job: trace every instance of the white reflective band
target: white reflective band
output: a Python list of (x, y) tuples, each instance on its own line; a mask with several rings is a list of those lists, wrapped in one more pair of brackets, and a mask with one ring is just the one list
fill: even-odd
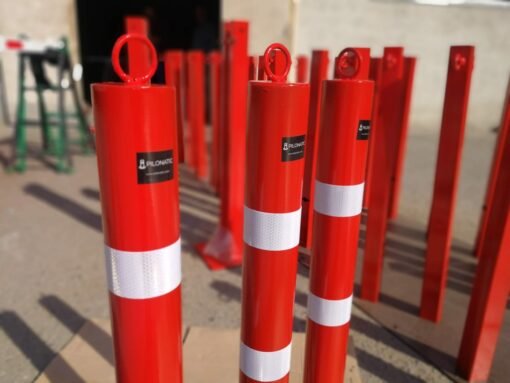
[(263, 250), (278, 251), (287, 250), (296, 247), (299, 243), (301, 216), (301, 209), (288, 213), (268, 213), (254, 210), (244, 206), (244, 240), (246, 244), (255, 248)]
[(291, 352), (291, 347), (292, 343), (280, 350), (272, 352), (264, 352), (255, 350), (247, 346), (241, 342), (240, 351), (240, 369), (247, 377), (259, 382), (271, 382), (283, 378), (290, 372)]
[(344, 325), (350, 321), (352, 302), (352, 295), (348, 298), (337, 300), (330, 300), (321, 298), (309, 292), (308, 301), (308, 317), (314, 322), (321, 325), (331, 327), (335, 327)]
[(314, 210), (322, 214), (334, 217), (352, 217), (360, 214), (362, 210), (363, 199), (364, 183), (353, 185), (335, 185), (319, 182), (321, 181), (315, 180)]
[(135, 299), (146, 299), (160, 296), (169, 293), (179, 286), (181, 282), (181, 243), (180, 238), (170, 246), (155, 250), (140, 252), (133, 252), (117, 250), (109, 247), (105, 245), (105, 254), (108, 283), (109, 290), (114, 294), (121, 297)]

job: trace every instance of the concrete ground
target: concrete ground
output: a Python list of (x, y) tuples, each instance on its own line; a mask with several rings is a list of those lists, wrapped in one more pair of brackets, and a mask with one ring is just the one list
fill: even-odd
[[(30, 168), (24, 175), (0, 173), (0, 382), (31, 382), (41, 372), (84, 323), (85, 318), (107, 318), (109, 314), (104, 268), (99, 197), (95, 157), (75, 156), (75, 172), (70, 175), (59, 175), (35, 158), (30, 161)], [(209, 272), (194, 250), (194, 244), (206, 240), (214, 230), (218, 211), (218, 202), (208, 186), (200, 183), (185, 168), (181, 168), (181, 201), (183, 252), (183, 287), (184, 321), (186, 325), (225, 328), (238, 328), (240, 319), (241, 269)], [(456, 378), (451, 375), (451, 358), (455, 357), (455, 347), (442, 351), (450, 361), (450, 368), (419, 347), (412, 339), (423, 335), (417, 328), (424, 325), (408, 307), (420, 303), (412, 295), (402, 298), (408, 302), (388, 315), (383, 301), (380, 311), (358, 300), (353, 309), (352, 332), (357, 357), (365, 382), (449, 382)], [(455, 224), (455, 239), (466, 252), (473, 243), (487, 177), (495, 135), (489, 130), (471, 135), (468, 129)], [(423, 230), (428, 217), (438, 136), (434, 135), (416, 135), (411, 132), (407, 154), (399, 221)], [(300, 267), (297, 282), (294, 331), (305, 331), (307, 271)], [(509, 351), (509, 324), (505, 323), (504, 333), (497, 352), (492, 381), (503, 382), (497, 373), (504, 363), (502, 356)], [(9, 131), (3, 127), (0, 131), (0, 160), (5, 163), (10, 153)], [(385, 278), (383, 292), (399, 293), (392, 278)], [(422, 323), (401, 331), (396, 326), (409, 318)], [(462, 313), (455, 311), (457, 327), (463, 322)], [(400, 280), (415, 286), (419, 278)], [(389, 316), (402, 322), (394, 324)], [(392, 268), (387, 263), (385, 273)], [(459, 303), (466, 304), (466, 296)]]

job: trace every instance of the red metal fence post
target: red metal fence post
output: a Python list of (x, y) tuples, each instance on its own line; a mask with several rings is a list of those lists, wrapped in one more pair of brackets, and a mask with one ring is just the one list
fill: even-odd
[(367, 48), (349, 48), (341, 52), (335, 63), (335, 80), (324, 81), (323, 106), (321, 112), (321, 122), (314, 205), (314, 233), (310, 272), (310, 291), (308, 299), (308, 314), (304, 383), (343, 383), (346, 358), (360, 222), (363, 198), (363, 192), (372, 108), (373, 82), (368, 80), (370, 52)]
[(308, 56), (304, 55), (298, 55), (297, 60), (296, 81), (296, 82), (300, 83), (304, 83), (308, 82), (309, 66), (309, 61)]
[(315, 180), (315, 172), (319, 131), (319, 122), (323, 80), (327, 79), (327, 73), (329, 61), (327, 50), (314, 50), (312, 53), (310, 79), (310, 99), (307, 136), (307, 145), (305, 149), (305, 168), (303, 186), (303, 206), (300, 237), (300, 245), (306, 248), (310, 248), (312, 243), (313, 213), (313, 208)]
[[(140, 76), (146, 73), (150, 67), (150, 52), (146, 46), (139, 41), (130, 41), (128, 44), (128, 69), (131, 76)], [(145, 17), (137, 16), (128, 16), (124, 18), (125, 30), (127, 34), (139, 34), (147, 37), (149, 33), (149, 25), (148, 21)]]
[(192, 165), (198, 178), (205, 180), (207, 176), (207, 149), (205, 139), (205, 72), (205, 57), (203, 51), (190, 51), (187, 56), (188, 72), (187, 70), (188, 80), (188, 86), (189, 124), (191, 136), (192, 148), (192, 157), (193, 155)]
[(221, 192), (220, 196), (221, 204), (219, 225), (215, 233), (208, 243), (200, 251), (209, 268), (216, 269), (227, 267), (239, 266), (242, 262), (243, 232), (243, 211), (245, 168), (245, 141), (247, 109), (248, 57), (248, 22), (240, 21), (232, 21), (224, 24), (223, 79), (223, 86), (225, 94), (225, 100), (222, 111), (220, 174)]
[(478, 264), (459, 354), (457, 367), (462, 377), (474, 382), (479, 382), (488, 380), (498, 339), (506, 309), (508, 297), (510, 292), (510, 135), (507, 134), (497, 148), (501, 151), (500, 164), (495, 178), (492, 203), (489, 207), (485, 240), (481, 244), (480, 260)]
[(382, 265), (388, 218), (388, 209), (390, 197), (391, 177), (393, 167), (395, 162), (399, 122), (401, 118), (401, 112), (399, 106), (394, 100), (399, 98), (403, 73), (403, 48), (385, 48), (382, 60), (382, 71), (379, 92), (379, 108), (377, 112), (377, 126), (372, 135), (373, 145), (373, 165), (371, 179), (371, 190), (369, 196), (369, 205), (362, 276), (361, 297), (374, 302), (378, 301), (382, 276)]
[(220, 52), (211, 52), (208, 57), (210, 86), (209, 87), (209, 106), (211, 118), (212, 132), (211, 159), (211, 184), (219, 195), (220, 191), (219, 182), (220, 178), (219, 172), (220, 164), (220, 145), (221, 105), (221, 99), (222, 95), (221, 88), (221, 74), (222, 58)]
[(503, 109), (497, 142), (497, 146), (495, 151), (493, 157), (490, 175), (488, 182), (484, 203), (481, 216), (475, 248), (475, 255), (479, 258), (487, 232), (488, 211), (490, 210), (494, 196), (494, 192), (497, 175), (501, 166), (503, 151), (503, 144), (510, 133), (510, 79), (509, 77)]
[(182, 51), (170, 50), (165, 52), (164, 56), (165, 74), (165, 82), (167, 85), (175, 87), (176, 91), (177, 124), (179, 152), (179, 161), (180, 163), (184, 162), (184, 134), (183, 127), (184, 123), (183, 118), (183, 112), (182, 108), (183, 106), (182, 97), (183, 73), (184, 57)]
[(442, 122), (436, 168), (436, 174), (432, 205), (430, 213), (425, 267), (421, 300), (420, 313), (421, 317), (438, 323), (442, 316), (443, 303), (448, 271), (448, 265), (451, 242), (452, 229), (460, 169), (471, 78), (474, 61), (474, 46), (452, 46), (450, 52)]
[(240, 382), (289, 382), (294, 298), (295, 291), (301, 210), (301, 192), (304, 164), (304, 153), (309, 97), (309, 88), (308, 84), (285, 83), (291, 62), (290, 54), (282, 44), (271, 44), (266, 51), (266, 56), (276, 49), (285, 52), (286, 66), (283, 72), (270, 72), (268, 56), (265, 65), (270, 81), (266, 82), (249, 82), (250, 93), (247, 138), (246, 175), (246, 185), (244, 243), (242, 317), (240, 357)]
[[(168, 86), (150, 86), (150, 80), (157, 67), (157, 54), (150, 42), (139, 35), (125, 35), (118, 39), (112, 53), (113, 68), (125, 84), (100, 83), (92, 85), (92, 92), (104, 233), (106, 265), (110, 299), (117, 382), (161, 382), (180, 383), (182, 379), (181, 293), (181, 270), (177, 160), (178, 154), (176, 116), (176, 97), (174, 89)], [(118, 58), (122, 45), (135, 38), (151, 47), (151, 68), (141, 76), (128, 75), (122, 71)]]

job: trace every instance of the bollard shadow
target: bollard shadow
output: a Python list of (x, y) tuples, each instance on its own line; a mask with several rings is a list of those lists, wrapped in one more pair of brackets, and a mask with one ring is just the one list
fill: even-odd
[(94, 212), (63, 195), (59, 194), (43, 185), (36, 183), (31, 183), (24, 187), (24, 192), (34, 197), (80, 222), (85, 225), (101, 233), (102, 229), (101, 215)]
[(0, 327), (5, 333), (16, 347), (21, 351), (39, 373), (41, 373), (53, 359), (58, 358), (60, 369), (58, 376), (54, 376), (49, 372), (45, 374), (50, 382), (58, 383), (62, 383), (62, 377), (66, 376), (66, 381), (80, 383), (85, 382), (69, 364), (63, 359), (58, 356), (35, 332), (18, 314), (12, 311), (2, 311), (0, 314)]
[(90, 199), (100, 201), (100, 194), (99, 190), (91, 188), (82, 188), (81, 191), (82, 194), (86, 197)]

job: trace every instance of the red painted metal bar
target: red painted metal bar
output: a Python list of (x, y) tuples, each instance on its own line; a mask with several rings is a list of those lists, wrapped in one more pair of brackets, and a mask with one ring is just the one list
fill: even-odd
[(221, 186), (220, 201), (221, 205), (219, 226), (211, 239), (203, 248), (199, 248), (204, 260), (211, 269), (239, 266), (242, 262), (243, 234), (243, 211), (245, 168), (245, 153), (247, 110), (248, 56), (248, 22), (240, 21), (232, 21), (224, 24), (223, 79), (223, 87), (225, 94), (225, 101), (222, 107), (222, 131), (220, 144), (221, 150), (220, 166)]
[(205, 139), (205, 59), (204, 52), (198, 51), (190, 51), (187, 55), (188, 95), (189, 119), (189, 124), (191, 136), (192, 150), (192, 166), (198, 178), (205, 180), (207, 176), (207, 151)]
[[(382, 58), (371, 58), (370, 63), (370, 68), (369, 77), (374, 83), (374, 90), (371, 125), (371, 137), (375, 136), (374, 132), (377, 125), (377, 116), (379, 108), (379, 91), (382, 74)], [(373, 160), (374, 142), (375, 142), (373, 138), (369, 139), (369, 145), (367, 161), (367, 173), (366, 175), (363, 208), (368, 208), (369, 196), (371, 192), (371, 180), (374, 166)]]
[(267, 80), (267, 74), (265, 73), (264, 66), (264, 56), (259, 56), (258, 58), (258, 62), (257, 79), (261, 81), (263, 81)]
[(312, 53), (310, 79), (310, 99), (308, 123), (306, 152), (305, 157), (305, 168), (303, 188), (303, 206), (300, 237), (300, 245), (306, 248), (311, 248), (312, 241), (313, 217), (313, 197), (314, 193), (317, 151), (319, 132), (319, 122), (323, 80), (327, 79), (327, 74), (329, 59), (327, 50), (314, 50)]
[[(150, 52), (146, 46), (139, 41), (130, 41), (128, 44), (128, 69), (131, 76), (138, 76), (142, 75), (148, 71), (150, 67)], [(149, 33), (149, 25), (148, 21), (145, 17), (137, 16), (128, 16), (124, 18), (125, 30), (127, 34), (139, 34), (147, 37)]]
[(220, 149), (221, 100), (221, 76), (222, 58), (220, 52), (211, 52), (208, 56), (210, 86), (209, 87), (209, 107), (211, 116), (212, 134), (211, 157), (211, 184), (219, 195), (220, 190), (220, 177), (219, 173), (220, 169)]
[(165, 73), (165, 84), (175, 87), (176, 91), (177, 124), (179, 151), (179, 161), (180, 163), (184, 162), (184, 133), (183, 128), (184, 124), (183, 117), (183, 107), (182, 96), (183, 76), (184, 56), (182, 51), (174, 50), (165, 51), (164, 57)]
[[(112, 55), (113, 68), (125, 84), (101, 83), (92, 85), (92, 92), (105, 246), (105, 253), (111, 312), (117, 382), (182, 382), (181, 268), (177, 160), (178, 156), (175, 89), (168, 86), (151, 86), (149, 82), (157, 67), (157, 54), (150, 42), (139, 35), (125, 35), (117, 40)], [(128, 75), (120, 68), (119, 55), (122, 45), (136, 38), (151, 47), (151, 68), (141, 76)]]
[(258, 75), (258, 57), (254, 56), (249, 56), (248, 72), (249, 74), (249, 81), (256, 80)]
[(490, 175), (488, 182), (484, 203), (481, 217), (479, 225), (478, 233), (475, 248), (475, 255), (479, 258), (487, 233), (488, 213), (492, 204), (496, 181), (496, 177), (502, 164), (503, 146), (506, 138), (510, 133), (510, 78), (509, 78), (503, 110), (499, 131), (496, 150), (493, 157)]
[(369, 197), (369, 204), (362, 275), (361, 298), (376, 302), (379, 298), (380, 287), (382, 276), (382, 265), (388, 218), (388, 210), (390, 195), (391, 175), (396, 156), (396, 138), (401, 117), (401, 112), (398, 104), (393, 101), (399, 97), (400, 85), (403, 74), (403, 48), (385, 48), (382, 60), (382, 71), (379, 92), (379, 108), (377, 112), (377, 126), (372, 135), (373, 145), (373, 166), (371, 180), (371, 191)]
[(309, 96), (308, 84), (287, 83), (286, 78), (291, 62), (290, 54), (282, 44), (271, 44), (266, 51), (266, 56), (276, 49), (285, 52), (286, 68), (283, 72), (271, 72), (268, 57), (265, 66), (270, 82), (249, 82), (249, 106), (247, 139), (246, 174), (250, 175), (246, 180), (244, 243), (242, 314), (240, 360), (240, 382), (246, 383), (263, 382), (274, 382), (283, 383), (289, 380), (294, 298), (296, 281), (301, 205), (301, 189), (304, 165), (304, 152)]
[(434, 187), (433, 200), (430, 214), (426, 258), (420, 310), (421, 317), (438, 323), (442, 316), (443, 304), (447, 278), (452, 229), (460, 169), (472, 71), (474, 62), (474, 46), (452, 46), (450, 52), (441, 130), (436, 168), (436, 175)]
[(481, 243), (482, 247), (474, 283), (459, 354), (457, 368), (462, 377), (472, 382), (480, 382), (488, 380), (497, 343), (507, 306), (507, 302), (510, 291), (510, 135), (507, 134), (500, 146), (501, 150), (500, 165), (496, 176), (492, 203), (489, 207), (485, 240)]
[(308, 299), (308, 315), (304, 376), (303, 383), (336, 383), (344, 381), (344, 376), (349, 330), (362, 203), (372, 108), (373, 82), (368, 80), (370, 57), (370, 51), (366, 48), (348, 48), (339, 55), (335, 63), (335, 80), (324, 81), (323, 106), (321, 112), (321, 123), (315, 192), (314, 221), (314, 233), (310, 272), (310, 293)]
[(304, 83), (308, 82), (309, 66), (309, 60), (308, 56), (304, 55), (298, 55), (297, 60), (296, 81), (296, 82), (300, 83)]
[(402, 97), (401, 101), (402, 109), (402, 117), (400, 123), (399, 130), (397, 152), (392, 178), (392, 188), (390, 192), (389, 218), (392, 219), (398, 217), (398, 206), (405, 158), (407, 143), (409, 120), (412, 94), (416, 61), (416, 57), (405, 57), (404, 62), (404, 72), (402, 82)]

